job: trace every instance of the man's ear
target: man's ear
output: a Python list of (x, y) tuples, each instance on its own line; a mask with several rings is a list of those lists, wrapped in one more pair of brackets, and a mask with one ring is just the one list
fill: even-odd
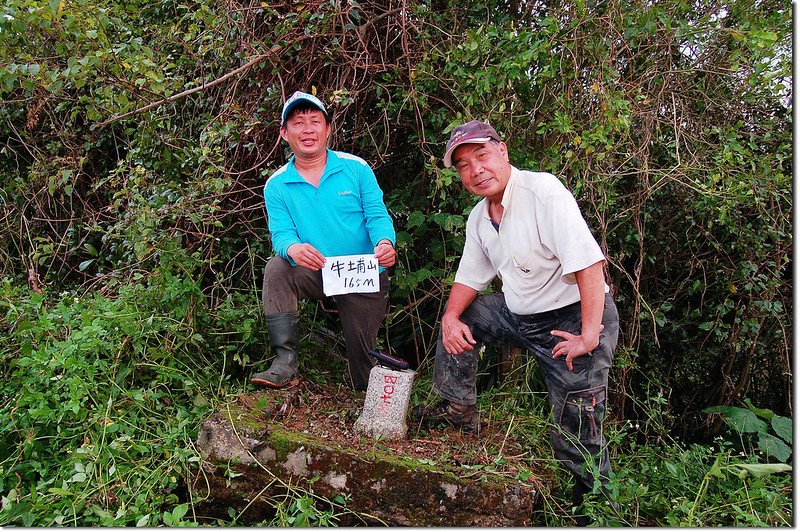
[(285, 141), (287, 141), (286, 130), (285, 126), (282, 125), (279, 130), (279, 134), (281, 138)]
[(498, 145), (498, 149), (500, 152), (504, 157), (506, 161), (509, 161), (509, 156), (507, 146), (504, 142), (500, 141)]

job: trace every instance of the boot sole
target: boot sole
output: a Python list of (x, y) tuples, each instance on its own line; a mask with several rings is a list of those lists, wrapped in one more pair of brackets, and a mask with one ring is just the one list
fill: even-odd
[(285, 383), (281, 384), (275, 383), (265, 379), (251, 378), (250, 382), (254, 384), (267, 387), (273, 389), (279, 389), (296, 386), (300, 382), (299, 378), (289, 380)]

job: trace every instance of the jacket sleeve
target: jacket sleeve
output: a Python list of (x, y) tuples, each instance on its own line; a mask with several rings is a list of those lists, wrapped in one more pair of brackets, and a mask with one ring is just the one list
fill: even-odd
[(301, 243), (294, 221), (289, 211), (283, 196), (284, 188), (277, 184), (268, 180), (264, 188), (264, 195), (268, 220), (268, 228), (271, 235), (272, 247), (275, 253), (287, 260), (294, 266), (296, 265), (292, 259), (287, 255), (288, 248), (295, 243)]
[(361, 191), (362, 204), (365, 220), (366, 228), (373, 246), (383, 239), (391, 240), (392, 245), (396, 245), (396, 233), (390, 216), (383, 200), (383, 193), (378, 184), (374, 173), (368, 165), (364, 165), (359, 174), (359, 184)]

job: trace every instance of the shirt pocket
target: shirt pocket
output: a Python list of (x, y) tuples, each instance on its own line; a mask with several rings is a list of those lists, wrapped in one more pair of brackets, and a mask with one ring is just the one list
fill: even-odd
[[(540, 268), (538, 262), (535, 258), (533, 252), (520, 258), (517, 254), (511, 253), (511, 261), (515, 270), (520, 277), (529, 282), (536, 282), (538, 272)], [(534, 283), (538, 285), (542, 283)]]

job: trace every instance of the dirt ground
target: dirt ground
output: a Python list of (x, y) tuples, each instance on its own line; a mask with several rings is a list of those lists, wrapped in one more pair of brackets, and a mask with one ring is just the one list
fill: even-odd
[(352, 391), (344, 385), (321, 385), (305, 380), (289, 390), (262, 390), (238, 396), (238, 402), (249, 410), (258, 410), (265, 423), (278, 423), (287, 430), (306, 434), (327, 440), (333, 445), (361, 452), (374, 451), (408, 457), (428, 463), (436, 463), (478, 473), (485, 470), (538, 484), (538, 472), (532, 472), (525, 460), (529, 453), (500, 427), (485, 427), (479, 435), (461, 434), (460, 430), (447, 426), (426, 428), (409, 421), (407, 440), (377, 439), (354, 432), (354, 425), (363, 408), (366, 393)]

